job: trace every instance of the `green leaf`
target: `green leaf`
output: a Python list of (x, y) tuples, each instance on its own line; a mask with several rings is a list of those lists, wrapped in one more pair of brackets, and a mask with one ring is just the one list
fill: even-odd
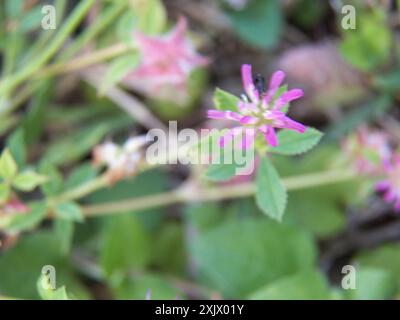
[(237, 111), (238, 108), (239, 98), (229, 93), (218, 88), (217, 88), (214, 93), (213, 101), (216, 109), (223, 110)]
[(69, 300), (65, 287), (65, 286), (56, 289), (52, 289), (51, 290), (49, 277), (46, 275), (41, 275), (37, 283), (37, 289), (40, 296), (42, 300)]
[(42, 7), (41, 5), (37, 5), (28, 11), (23, 17), (21, 21), (20, 27), (21, 31), (25, 33), (31, 31), (40, 27), (43, 17), (42, 11)]
[(24, 131), (21, 127), (13, 132), (7, 140), (7, 145), (10, 152), (14, 157), (18, 167), (22, 168), (25, 164), (26, 160), (26, 149), (24, 135)]
[(175, 222), (164, 223), (162, 228), (158, 231), (152, 249), (152, 265), (155, 265), (158, 269), (171, 274), (172, 273), (179, 275), (185, 272), (187, 259), (185, 239), (185, 232), (182, 224)]
[(163, 4), (161, 0), (152, 0), (142, 1), (134, 1), (132, 2), (138, 13), (138, 17), (139, 19), (138, 24), (138, 28), (143, 32), (150, 35), (155, 35), (160, 33), (164, 30), (167, 20), (166, 11)]
[(249, 299), (256, 300), (313, 300), (330, 299), (330, 291), (326, 279), (317, 271), (310, 271), (312, 272), (301, 273), (281, 278), (256, 291), (250, 295)]
[(91, 163), (84, 163), (74, 168), (72, 172), (68, 175), (68, 177), (64, 185), (64, 190), (69, 190), (74, 188), (80, 185), (88, 182), (96, 177), (98, 170), (98, 169), (94, 167)]
[(349, 192), (347, 185), (339, 184), (340, 185), (295, 191), (290, 193), (290, 200), (286, 209), (283, 222), (293, 223), (298, 226), (310, 231), (318, 237), (325, 237), (332, 236), (344, 228), (346, 220), (342, 211), (343, 199), (341, 198), (340, 189)]
[(0, 183), (0, 205), (1, 205), (6, 202), (9, 198), (10, 193), (10, 189), (9, 185), (2, 183)]
[(371, 71), (387, 61), (392, 46), (391, 33), (390, 29), (387, 23), (387, 14), (381, 8), (375, 7), (374, 10), (357, 12), (357, 26), (355, 30), (345, 30), (343, 39), (340, 45), (341, 52), (348, 62), (354, 66), (364, 71)]
[(255, 196), (258, 207), (267, 215), (273, 219), (281, 221), (283, 216), (286, 205), (287, 199), (287, 195), (286, 191), (276, 170), (271, 163), (267, 157), (261, 159), (257, 173), (256, 182), (256, 194)]
[(243, 298), (255, 291), (285, 276), (314, 269), (316, 254), (316, 249), (311, 237), (300, 229), (277, 223), (264, 217), (255, 219), (236, 219), (219, 225), (199, 234), (190, 245), (190, 251), (197, 266), (200, 278), (209, 287), (219, 291), (227, 298)]
[[(44, 130), (46, 123), (53, 123), (52, 120), (47, 118), (49, 115), (48, 109), (52, 109), (50, 105), (54, 96), (56, 91), (54, 88), (56, 84), (54, 81), (45, 79), (47, 80), (43, 80), (35, 91), (31, 99), (30, 98), (29, 108), (26, 110), (24, 118), (22, 122), (22, 126), (24, 131), (24, 140), (27, 145), (31, 145), (39, 140)], [(69, 107), (69, 113), (71, 110)], [(58, 109), (57, 112), (61, 112)]]
[(81, 222), (84, 220), (83, 215), (79, 206), (79, 205), (73, 202), (67, 202), (56, 205), (54, 209), (57, 217), (70, 221), (74, 221)]
[(2, 153), (0, 159), (0, 177), (2, 177), (8, 180), (12, 179), (17, 173), (18, 168), (16, 163), (13, 157), (8, 149), (4, 149)]
[(60, 193), (62, 190), (63, 179), (61, 174), (60, 173), (54, 165), (47, 161), (43, 161), (40, 165), (39, 169), (40, 173), (48, 177), (48, 181), (41, 185), (41, 189), (44, 194), (48, 196), (54, 196)]
[(136, 53), (131, 53), (127, 55), (122, 56), (115, 59), (109, 64), (107, 71), (103, 79), (101, 86), (99, 90), (100, 94), (104, 94), (108, 89), (120, 81), (130, 72), (135, 69), (139, 62), (139, 55), (136, 51)]
[(65, 255), (68, 255), (71, 249), (74, 232), (74, 224), (72, 221), (60, 219), (56, 219), (54, 223), (54, 231), (60, 242), (60, 252)]
[(271, 48), (277, 45), (281, 36), (283, 24), (283, 19), (280, 4), (278, 0), (252, 0), (243, 10), (237, 11), (226, 11), (232, 23), (235, 30), (242, 39), (251, 45), (261, 48)]
[(68, 292), (81, 299), (88, 299), (90, 296), (84, 286), (77, 279), (66, 257), (61, 254), (59, 240), (52, 231), (44, 230), (33, 233), (29, 233), (20, 238), (18, 242), (10, 249), (2, 252), (0, 259), (0, 291), (2, 295), (10, 296), (25, 299), (38, 299), (39, 297), (36, 286), (38, 278), (44, 266), (51, 265), (55, 267), (56, 271), (56, 285), (68, 284)]
[(222, 210), (216, 204), (212, 203), (204, 203), (202, 204), (194, 204), (189, 206), (185, 211), (186, 216), (190, 220), (190, 224), (194, 226), (197, 230), (202, 231), (213, 228), (223, 222), (226, 216), (224, 215)]
[(316, 145), (317, 145), (321, 138), (323, 134), (319, 131), (313, 128), (309, 128), (303, 133), (298, 133), (294, 131), (290, 130), (283, 130), (278, 133), (278, 138), (279, 144), (277, 147), (268, 149), (270, 152), (285, 155), (297, 155), (308, 151)]
[(150, 257), (150, 240), (149, 236), (138, 219), (133, 214), (119, 214), (113, 217), (109, 217), (104, 232), (104, 241), (102, 247), (100, 259), (100, 264), (105, 274), (112, 283), (117, 283), (122, 275), (132, 269), (145, 267), (149, 261)]
[(130, 46), (134, 44), (134, 38), (132, 35), (132, 30), (134, 30), (137, 28), (138, 18), (133, 11), (134, 10), (127, 10), (127, 11), (123, 13), (116, 23), (116, 31), (118, 39), (123, 42), (127, 45)]
[(400, 275), (398, 271), (400, 270), (400, 244), (388, 244), (384, 245), (372, 250), (366, 250), (358, 254), (354, 259), (357, 265), (359, 265), (364, 268), (382, 269), (390, 272), (396, 276), (396, 280), (399, 293), (400, 291)]
[(13, 215), (9, 222), (7, 226), (5, 227), (7, 231), (12, 232), (18, 232), (30, 230), (36, 228), (42, 221), (46, 217), (47, 209), (47, 205), (43, 202), (35, 202), (29, 205), (29, 211), (25, 213)]
[(47, 177), (39, 174), (33, 171), (27, 171), (17, 175), (13, 180), (12, 185), (16, 188), (22, 191), (31, 191), (41, 184), (45, 183), (48, 179)]
[(171, 285), (171, 282), (159, 275), (154, 273), (145, 273), (138, 276), (124, 279), (124, 281), (117, 285), (112, 287), (112, 292), (116, 299), (131, 299), (144, 300), (149, 290), (150, 290), (150, 300), (172, 300), (178, 297), (184, 297), (181, 291)]
[(234, 164), (210, 164), (207, 169), (205, 173), (205, 178), (212, 181), (225, 181), (230, 179), (234, 177), (236, 173), (237, 166), (233, 163)]
[(386, 270), (374, 268), (356, 268), (356, 289), (350, 289), (345, 291), (345, 294), (348, 299), (366, 300), (387, 299), (393, 298), (396, 292), (396, 283), (394, 275)]
[(12, 19), (20, 17), (23, 13), (24, 1), (22, 0), (6, 0), (5, 3), (5, 12), (7, 16), (7, 17)]

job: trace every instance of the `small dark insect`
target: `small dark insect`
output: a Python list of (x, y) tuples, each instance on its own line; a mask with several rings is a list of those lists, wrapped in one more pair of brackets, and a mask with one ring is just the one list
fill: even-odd
[(258, 92), (260, 95), (264, 95), (266, 92), (266, 88), (265, 79), (262, 75), (258, 74), (256, 74), (253, 79), (255, 87), (255, 88)]

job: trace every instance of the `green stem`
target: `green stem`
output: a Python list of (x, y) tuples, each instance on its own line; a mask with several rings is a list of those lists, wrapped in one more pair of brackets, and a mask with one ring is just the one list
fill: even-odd
[(61, 47), (68, 37), (76, 28), (95, 2), (95, 0), (83, 0), (78, 4), (76, 8), (60, 30), (56, 35), (52, 44), (45, 50), (43, 54), (22, 69), (22, 70), (0, 82), (0, 95), (2, 95), (6, 92), (11, 91), (20, 84), (40, 69), (47, 61), (51, 59), (54, 55)]
[(36, 77), (40, 78), (52, 76), (59, 74), (78, 70), (98, 63), (109, 59), (116, 56), (120, 55), (129, 51), (130, 47), (122, 43), (117, 43), (115, 45), (86, 54), (80, 57), (75, 58), (67, 62), (62, 62), (48, 66), (37, 73)]
[[(181, 203), (204, 201), (218, 201), (226, 199), (238, 198), (251, 196), (255, 193), (256, 187), (253, 183), (244, 183), (227, 187), (221, 186), (203, 189), (189, 184), (186, 184), (172, 191), (154, 195), (120, 201), (111, 202), (95, 205), (83, 206), (82, 209), (85, 216), (89, 217), (130, 211), (141, 210), (158, 207)], [(347, 181), (355, 178), (355, 174), (351, 171), (341, 170), (333, 170), (290, 177), (282, 179), (285, 186), (289, 191), (337, 183)]]
[(48, 200), (52, 205), (65, 202), (71, 201), (82, 198), (98, 190), (108, 186), (109, 181), (106, 175), (104, 174), (92, 180), (64, 193), (55, 198)]

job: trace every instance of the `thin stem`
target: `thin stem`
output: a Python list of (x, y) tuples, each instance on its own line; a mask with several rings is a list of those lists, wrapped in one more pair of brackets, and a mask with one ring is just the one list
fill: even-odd
[(82, 198), (92, 193), (93, 192), (108, 186), (109, 182), (107, 175), (104, 174), (92, 180), (73, 189), (68, 191), (53, 199), (50, 199), (50, 202), (53, 204), (66, 202)]
[(52, 76), (57, 74), (66, 73), (78, 70), (109, 59), (122, 54), (128, 52), (130, 48), (126, 44), (118, 43), (109, 47), (98, 50), (73, 59), (67, 62), (62, 62), (55, 64), (49, 66), (44, 68), (36, 74), (36, 77), (40, 78)]
[[(221, 186), (204, 189), (190, 184), (185, 184), (172, 191), (154, 195), (120, 201), (111, 202), (95, 205), (83, 206), (82, 211), (86, 217), (130, 211), (147, 209), (180, 203), (207, 201), (217, 201), (227, 199), (246, 197), (253, 195), (256, 189), (255, 183), (244, 183), (227, 187)], [(326, 171), (284, 178), (283, 183), (287, 190), (291, 191), (301, 189), (342, 182), (355, 178), (355, 174), (351, 171), (341, 170)]]

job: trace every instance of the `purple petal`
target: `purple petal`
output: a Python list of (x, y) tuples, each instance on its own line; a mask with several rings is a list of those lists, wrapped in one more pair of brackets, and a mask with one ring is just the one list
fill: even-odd
[(244, 116), (240, 119), (240, 123), (243, 124), (256, 124), (258, 121), (258, 119), (252, 116)]
[(287, 117), (286, 116), (285, 123), (285, 128), (289, 129), (294, 130), (300, 133), (304, 133), (306, 130), (306, 126), (302, 125), (302, 124), (291, 119)]
[(249, 98), (253, 101), (258, 101), (259, 97), (258, 93), (255, 89), (255, 88), (252, 76), (252, 69), (251, 65), (247, 64), (243, 64), (241, 68), (243, 86)]
[(383, 181), (381, 181), (375, 184), (375, 190), (379, 192), (382, 192), (386, 190), (390, 187), (390, 185), (389, 181), (385, 180)]
[(284, 106), (286, 104), (303, 96), (304, 94), (303, 90), (299, 89), (293, 89), (283, 93), (281, 97), (277, 99), (275, 106), (275, 108), (279, 109), (280, 108)]
[(223, 119), (239, 121), (242, 117), (241, 115), (235, 112), (231, 111), (227, 111), (217, 110), (212, 109), (207, 111), (207, 117), (213, 119)]
[(393, 192), (394, 191), (389, 189), (384, 195), (383, 197), (386, 202), (393, 202), (391, 201), (395, 200), (395, 193)]
[(275, 94), (276, 90), (280, 87), (285, 77), (285, 73), (283, 71), (279, 70), (272, 75), (269, 85), (269, 90), (272, 94), (271, 95)]
[(225, 119), (225, 113), (224, 111), (211, 109), (207, 111), (207, 117), (213, 119)]
[(266, 125), (264, 125), (259, 128), (262, 133), (263, 133), (265, 138), (269, 145), (273, 146), (271, 147), (276, 147), (278, 144), (278, 140), (276, 134), (276, 133), (273, 127)]

